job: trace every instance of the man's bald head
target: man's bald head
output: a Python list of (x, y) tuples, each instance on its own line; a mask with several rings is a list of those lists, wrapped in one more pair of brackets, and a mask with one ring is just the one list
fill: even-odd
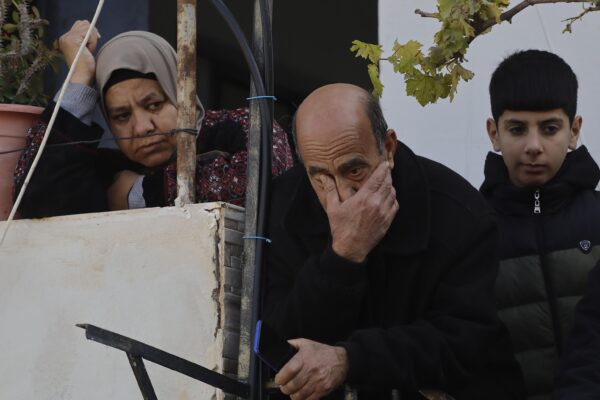
[(317, 89), (307, 96), (298, 109), (292, 124), (292, 132), (297, 154), (302, 159), (298, 144), (298, 121), (301, 125), (306, 122), (310, 126), (312, 122), (325, 120), (341, 124), (360, 115), (368, 118), (379, 149), (383, 153), (386, 133), (388, 128), (383, 115), (378, 99), (364, 89), (354, 85), (342, 83), (337, 83), (324, 86)]

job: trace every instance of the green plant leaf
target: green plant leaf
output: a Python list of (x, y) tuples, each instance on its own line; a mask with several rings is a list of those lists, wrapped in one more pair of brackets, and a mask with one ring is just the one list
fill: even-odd
[(5, 25), (4, 23), (3, 30), (9, 34), (15, 32), (17, 28), (17, 25), (12, 23), (6, 23)]
[[(469, 45), (475, 37), (487, 33), (497, 24), (501, 22), (502, 13), (510, 6), (510, 0), (437, 0), (437, 12), (427, 15), (441, 21), (441, 27), (434, 35), (434, 45), (428, 49), (427, 54), (423, 54), (422, 45), (418, 41), (410, 40), (403, 44), (395, 42), (390, 56), (384, 59), (382, 47), (376, 44), (370, 44), (355, 40), (351, 49), (357, 56), (368, 60), (372, 63), (368, 68), (369, 75), (374, 87), (374, 92), (380, 95), (383, 87), (379, 79), (378, 62), (385, 60), (391, 64), (395, 73), (403, 74), (407, 94), (415, 97), (421, 105), (433, 103), (439, 99), (448, 97), (453, 100), (460, 82), (473, 79), (474, 73), (463, 66)], [(584, 13), (568, 20), (563, 32), (571, 32), (573, 21), (580, 19), (590, 7), (600, 6), (600, 0), (584, 1)], [(490, 26), (482, 32), (484, 26)]]
[(370, 44), (357, 40), (352, 41), (353, 46), (349, 50), (356, 53), (355, 57), (360, 57), (368, 60), (372, 63), (378, 63), (381, 57), (383, 51), (381, 45), (375, 44)]
[(375, 64), (369, 64), (368, 67), (368, 74), (373, 86), (373, 92), (372, 92), (375, 97), (381, 97), (382, 95), (384, 86), (380, 80), (379, 75), (379, 69), (377, 65)]
[(49, 22), (40, 18), (39, 10), (31, 4), (31, 0), (8, 0), (6, 11), (7, 18), (1, 28), (0, 45), (0, 54), (2, 74), (0, 82), (0, 102), (16, 102), (24, 104), (45, 105), (49, 97), (43, 92), (43, 73), (50, 64), (54, 68), (58, 54), (46, 47), (42, 40), (44, 33), (43, 27)]
[(396, 41), (393, 47), (393, 55), (395, 62), (388, 59), (388, 61), (391, 61), (395, 72), (407, 73), (417, 65), (423, 61), (423, 54), (421, 51), (422, 44), (414, 40), (410, 40), (405, 45), (401, 44)]
[(424, 106), (429, 103), (433, 103), (436, 99), (435, 98), (435, 89), (433, 80), (431, 78), (424, 75), (420, 75), (419, 77), (411, 78), (406, 81), (406, 91), (407, 95), (415, 97), (421, 106)]

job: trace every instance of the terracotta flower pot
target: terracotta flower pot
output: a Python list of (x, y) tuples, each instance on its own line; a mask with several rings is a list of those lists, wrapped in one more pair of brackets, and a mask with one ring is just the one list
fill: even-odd
[[(0, 104), (0, 153), (18, 149), (23, 149), (26, 145), (26, 137), (28, 129), (32, 126), (39, 117), (44, 108), (34, 106), (11, 104)], [(13, 203), (13, 176), (17, 162), (20, 156), (21, 151), (5, 154), (0, 154), (0, 221), (8, 219)]]

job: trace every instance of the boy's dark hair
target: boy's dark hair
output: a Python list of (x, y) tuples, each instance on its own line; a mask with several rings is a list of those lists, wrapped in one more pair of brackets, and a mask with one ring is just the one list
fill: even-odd
[(496, 123), (505, 110), (518, 111), (546, 111), (556, 109), (563, 109), (572, 124), (577, 108), (577, 98), (578, 84), (576, 76), (570, 66), (560, 57), (550, 52), (538, 50), (528, 50), (514, 53), (501, 62), (492, 75), (489, 87), (492, 115)]

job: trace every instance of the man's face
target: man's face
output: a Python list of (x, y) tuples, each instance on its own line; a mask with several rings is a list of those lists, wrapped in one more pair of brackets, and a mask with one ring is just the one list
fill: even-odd
[(569, 120), (562, 108), (549, 111), (504, 111), (497, 122), (488, 118), (487, 125), (488, 134), (492, 142), (494, 150), (501, 152), (512, 183), (520, 187), (538, 187), (543, 185), (553, 178), (562, 165), (569, 149), (575, 149), (576, 147), (582, 120), (578, 115), (574, 120), (573, 124), (569, 124)]
[(168, 100), (157, 80), (139, 78), (122, 81), (110, 87), (105, 95), (105, 103), (110, 126), (115, 137), (118, 145), (121, 151), (131, 160), (139, 163), (147, 167), (156, 167), (168, 161), (173, 155), (176, 149), (176, 137), (167, 135), (150, 135), (156, 133), (165, 133), (176, 127), (177, 119), (177, 108)]
[(348, 114), (341, 111), (342, 117), (338, 115), (315, 114), (311, 115), (299, 114), (296, 122), (298, 147), (311, 184), (319, 199), (322, 206), (326, 209), (326, 195), (322, 178), (326, 175), (335, 181), (340, 201), (345, 201), (358, 191), (374, 170), (383, 161), (388, 160), (393, 168), (393, 156), (396, 146), (396, 139), (394, 131), (389, 130), (385, 143), (385, 149), (381, 153), (373, 133), (370, 122), (364, 111), (360, 108)]

